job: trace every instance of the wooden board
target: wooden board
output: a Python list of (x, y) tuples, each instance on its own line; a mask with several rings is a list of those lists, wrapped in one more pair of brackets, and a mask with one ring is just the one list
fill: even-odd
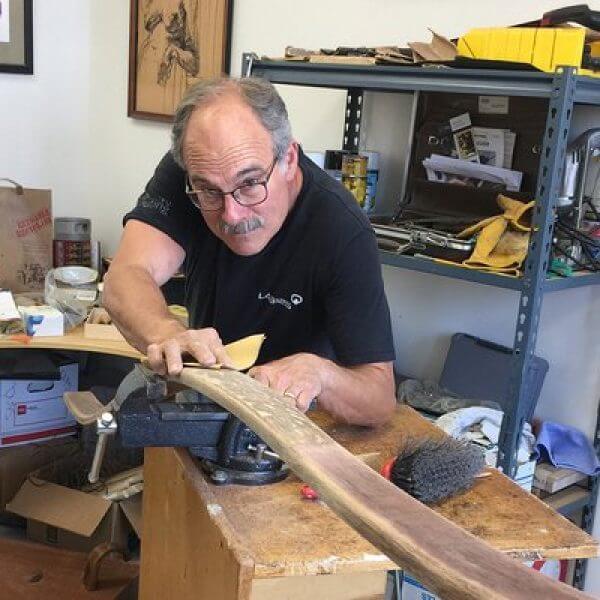
[(395, 487), (335, 442), (315, 424), (289, 404), (289, 399), (238, 372), (184, 369), (178, 381), (205, 394), (236, 415), (261, 436), (285, 460), (295, 473), (317, 490), (321, 496), (336, 513), (402, 568), (407, 569), (433, 591), (448, 600), (494, 600), (499, 599), (522, 600), (584, 598), (583, 594), (565, 585), (552, 581), (499, 552)]
[(325, 55), (310, 55), (307, 60), (311, 63), (335, 64), (352, 65), (376, 65), (376, 57), (356, 56), (347, 56)]
[(33, 337), (19, 336), (15, 338), (7, 337), (0, 337), (0, 349), (30, 348), (33, 349), (51, 349), (73, 351), (81, 351), (101, 353), (126, 357), (141, 360), (144, 356), (134, 348), (124, 341), (85, 338), (83, 334), (83, 328), (79, 327), (63, 336)]

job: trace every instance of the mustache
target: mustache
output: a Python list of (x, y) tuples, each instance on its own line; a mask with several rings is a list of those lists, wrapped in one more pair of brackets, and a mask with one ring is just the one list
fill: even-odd
[(219, 223), (219, 227), (222, 233), (226, 235), (244, 235), (260, 228), (264, 226), (264, 219), (257, 216), (255, 216), (234, 224), (230, 224), (221, 220)]

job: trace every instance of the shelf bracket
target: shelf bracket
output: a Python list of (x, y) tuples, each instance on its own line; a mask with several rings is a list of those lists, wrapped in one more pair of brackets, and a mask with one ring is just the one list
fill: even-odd
[(527, 396), (530, 392), (528, 373), (534, 353), (544, 290), (544, 284), (550, 258), (556, 205), (561, 186), (570, 125), (576, 88), (576, 70), (572, 67), (560, 67), (554, 77), (550, 97), (537, 181), (532, 227), (527, 258), (524, 265), (523, 284), (519, 302), (514, 344), (512, 372), (509, 387), (509, 408), (505, 411), (499, 441), (499, 464), (507, 475), (514, 478), (517, 467), (517, 454), (523, 425), (526, 419), (525, 407), (529, 405)]
[(344, 135), (342, 149), (354, 154), (359, 152), (360, 137), (363, 109), (363, 90), (359, 88), (349, 88), (347, 91), (345, 116), (344, 123)]

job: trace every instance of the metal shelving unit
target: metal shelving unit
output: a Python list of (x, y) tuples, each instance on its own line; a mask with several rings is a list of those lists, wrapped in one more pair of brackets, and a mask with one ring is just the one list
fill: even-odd
[[(347, 100), (343, 149), (358, 151), (363, 91), (399, 92), (406, 93), (429, 91), (511, 96), (528, 96), (548, 99), (548, 111), (536, 187), (536, 206), (534, 210), (530, 245), (522, 276), (518, 278), (473, 270), (420, 258), (381, 251), (381, 262), (387, 265), (514, 290), (520, 293), (513, 348), (513, 362), (510, 386), (511, 409), (505, 412), (499, 443), (499, 465), (512, 477), (516, 470), (516, 452), (525, 415), (526, 391), (523, 381), (534, 353), (542, 301), (545, 293), (569, 288), (600, 284), (600, 273), (579, 275), (566, 278), (547, 278), (550, 256), (556, 201), (561, 183), (568, 136), (574, 104), (578, 103), (600, 105), (600, 79), (578, 76), (573, 68), (566, 67), (552, 74), (529, 71), (491, 70), (455, 68), (336, 65), (260, 60), (254, 54), (243, 54), (242, 73), (246, 76), (260, 76), (274, 83), (347, 90)], [(595, 487), (583, 507), (584, 515), (592, 515), (597, 492)], [(577, 577), (576, 584), (583, 587), (583, 577)], [(587, 529), (591, 522), (589, 516), (585, 524)]]

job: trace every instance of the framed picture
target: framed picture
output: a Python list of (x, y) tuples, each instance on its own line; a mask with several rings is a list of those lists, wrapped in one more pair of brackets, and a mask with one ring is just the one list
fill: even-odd
[(213, 77), (228, 73), (229, 69), (230, 39), (233, 0), (131, 0), (128, 108), (128, 116), (143, 119), (170, 121), (178, 104), (186, 89), (200, 79)]
[(0, 0), (0, 72), (26, 74), (33, 74), (33, 69), (32, 0)]

